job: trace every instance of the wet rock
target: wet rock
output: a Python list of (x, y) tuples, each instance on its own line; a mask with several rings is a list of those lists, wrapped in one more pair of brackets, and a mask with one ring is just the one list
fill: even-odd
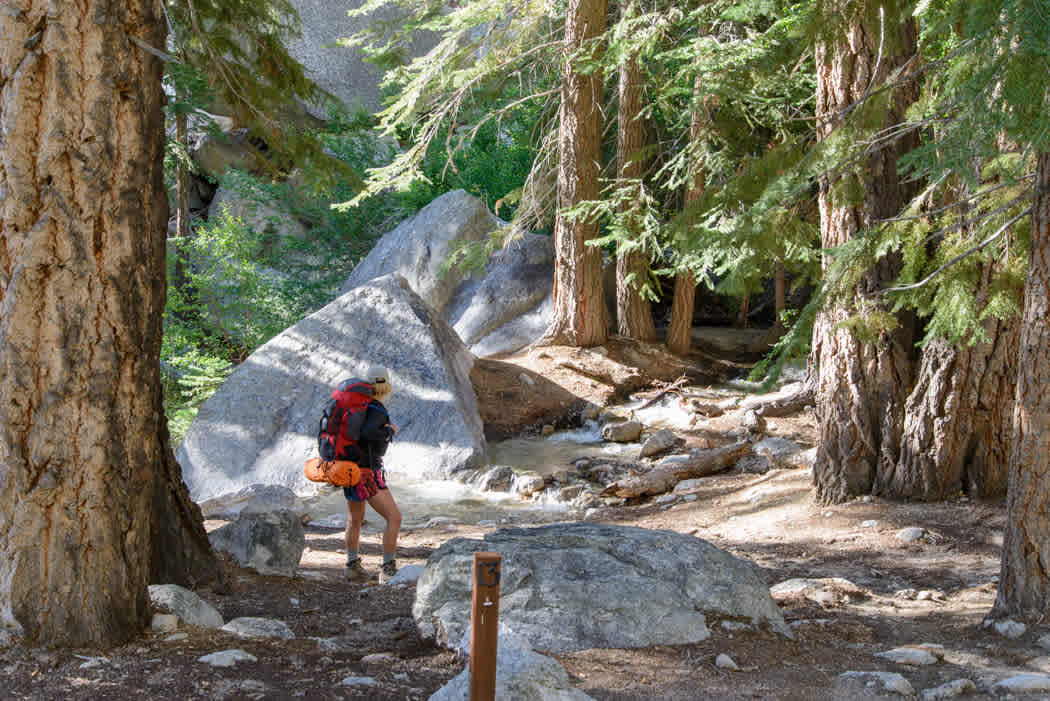
[(602, 438), (607, 441), (624, 443), (636, 441), (641, 435), (643, 428), (640, 422), (632, 420), (628, 420), (622, 422), (606, 424), (602, 429)]
[(538, 473), (529, 471), (517, 474), (515, 478), (513, 488), (521, 497), (530, 497), (540, 492), (544, 489), (546, 483), (544, 477)]
[(515, 474), (512, 468), (508, 466), (494, 466), (480, 477), (477, 482), (478, 488), (483, 491), (499, 491), (504, 492), (510, 490), (515, 478)]
[(664, 452), (673, 448), (678, 443), (678, 438), (672, 430), (664, 428), (657, 431), (649, 436), (644, 442), (641, 447), (639, 455), (640, 458), (650, 457)]

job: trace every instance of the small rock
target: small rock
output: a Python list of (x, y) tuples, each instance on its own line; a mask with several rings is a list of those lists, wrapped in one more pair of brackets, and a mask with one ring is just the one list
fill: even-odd
[(158, 613), (153, 615), (151, 623), (151, 630), (155, 633), (168, 633), (177, 630), (179, 620), (177, 615)]
[(839, 675), (843, 680), (873, 681), (880, 684), (887, 691), (905, 696), (913, 696), (915, 692), (911, 684), (900, 674), (888, 672), (880, 672), (870, 671), (866, 672), (856, 671), (848, 671)]
[(769, 457), (763, 455), (751, 454), (743, 457), (736, 463), (735, 467), (738, 471), (753, 474), (764, 474), (774, 467)]
[(214, 667), (231, 667), (240, 662), (257, 662), (256, 657), (240, 649), (232, 649), (213, 653), (198, 658), (198, 661), (208, 664)]
[(393, 586), (411, 583), (417, 581), (422, 574), (425, 565), (415, 564), (403, 565), (391, 579), (386, 582), (386, 586)]
[(351, 676), (343, 679), (340, 683), (343, 686), (375, 686), (377, 683), (374, 678), (368, 677)]
[(720, 625), (723, 629), (730, 632), (735, 632), (747, 630), (753, 630), (753, 626), (743, 622), (723, 620)]
[(914, 666), (922, 666), (934, 664), (938, 661), (937, 657), (926, 650), (919, 647), (900, 647), (883, 652), (877, 653), (874, 656), (899, 664)]
[(969, 679), (957, 679), (924, 691), (922, 695), (923, 701), (941, 701), (945, 699), (949, 699), (977, 692), (977, 688), (973, 681)]
[(918, 594), (917, 590), (910, 588), (898, 590), (893, 594), (894, 598), (909, 600), (913, 600), (917, 598)]
[(1022, 674), (1002, 680), (995, 685), (995, 688), (1012, 693), (1029, 693), (1050, 691), (1050, 676), (1035, 674)]
[(535, 380), (526, 373), (519, 373), (519, 378), (523, 384), (533, 387), (536, 385)]
[(163, 639), (167, 642), (176, 642), (188, 639), (189, 635), (183, 632), (178, 632), (168, 635)]
[(287, 625), (281, 621), (257, 617), (242, 617), (231, 620), (220, 629), (240, 637), (251, 638), (271, 638), (294, 639), (295, 635)]
[(916, 542), (922, 539), (925, 532), (923, 528), (919, 527), (909, 527), (899, 530), (896, 537), (900, 541), (906, 543)]
[(946, 599), (945, 593), (935, 590), (922, 590), (917, 594), (916, 599), (922, 601), (942, 601)]
[(526, 472), (517, 475), (514, 482), (514, 490), (521, 496), (526, 497), (530, 497), (542, 491), (545, 486), (545, 480), (543, 476), (535, 472)]
[(397, 656), (388, 652), (381, 652), (367, 655), (361, 658), (361, 662), (365, 664), (373, 664), (395, 662), (399, 660)]
[(860, 524), (862, 528), (875, 528), (879, 525), (877, 520), (866, 520)]
[(541, 435), (546, 437), (552, 435), (555, 431), (555, 427), (550, 424), (544, 424), (541, 429)]
[(1036, 641), (1036, 645), (1046, 650), (1050, 650), (1050, 635), (1043, 635)]
[(738, 671), (739, 669), (738, 665), (734, 662), (732, 658), (725, 653), (721, 653), (716, 658), (715, 663), (717, 667), (734, 671)]
[(672, 430), (665, 428), (657, 431), (648, 437), (643, 443), (640, 450), (639, 457), (644, 458), (653, 456), (669, 450), (675, 446), (678, 441), (677, 437)]
[(697, 500), (698, 496), (695, 494), (686, 494), (686, 495), (682, 497), (684, 502), (692, 502)]
[(633, 420), (629, 420), (616, 423), (610, 423), (605, 425), (602, 430), (602, 436), (604, 440), (614, 442), (627, 443), (637, 441), (642, 432), (643, 427), (640, 422)]
[(701, 488), (705, 481), (699, 478), (689, 479), (683, 480), (677, 483), (672, 492), (679, 493), (687, 492)]
[(1024, 635), (1027, 629), (1024, 624), (1007, 619), (994, 623), (994, 628), (996, 632), (1005, 637), (1012, 639), (1016, 639)]
[(670, 493), (666, 494), (663, 494), (657, 497), (654, 501), (654, 503), (659, 504), (665, 504), (673, 502), (677, 500), (677, 495)]

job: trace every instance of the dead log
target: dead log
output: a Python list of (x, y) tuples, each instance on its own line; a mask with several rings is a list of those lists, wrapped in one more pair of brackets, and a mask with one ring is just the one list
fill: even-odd
[(742, 409), (752, 409), (758, 414), (765, 417), (781, 417), (791, 415), (803, 410), (805, 406), (814, 404), (815, 396), (811, 386), (807, 384), (804, 388), (789, 395), (751, 401), (746, 400), (740, 404)]
[(601, 497), (616, 497), (625, 498), (654, 495), (668, 492), (682, 480), (696, 478), (714, 474), (730, 467), (751, 452), (751, 444), (745, 440), (730, 445), (708, 450), (695, 450), (686, 456), (673, 456), (658, 463), (651, 471), (612, 483), (601, 492)]

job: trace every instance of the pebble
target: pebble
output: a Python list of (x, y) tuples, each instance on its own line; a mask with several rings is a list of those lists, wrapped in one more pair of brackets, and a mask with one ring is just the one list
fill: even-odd
[(1043, 635), (1036, 641), (1036, 645), (1046, 650), (1050, 650), (1050, 635)]
[(179, 632), (177, 633), (173, 633), (165, 637), (164, 640), (167, 642), (176, 642), (188, 639), (189, 635), (187, 633)]
[(973, 681), (969, 679), (958, 679), (946, 683), (934, 688), (928, 689), (923, 692), (922, 697), (923, 701), (941, 701), (945, 699), (949, 699), (977, 692), (977, 688)]
[(878, 520), (866, 520), (861, 523), (861, 528), (874, 528), (878, 526)]
[(715, 663), (717, 667), (734, 671), (738, 671), (739, 667), (731, 657), (724, 653), (720, 653), (716, 658)]

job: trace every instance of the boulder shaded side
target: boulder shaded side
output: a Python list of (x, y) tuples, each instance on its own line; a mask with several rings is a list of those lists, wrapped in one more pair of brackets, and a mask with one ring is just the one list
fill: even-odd
[(283, 485), (302, 493), (314, 487), (303, 475), (303, 462), (316, 454), (317, 426), (323, 405), (338, 381), (361, 374), (373, 363), (389, 368), (394, 393), (386, 404), (399, 431), (386, 456), (387, 472), (400, 473), (411, 479), (446, 479), (457, 471), (485, 464), (486, 445), (476, 399), (469, 377), (474, 359), (450, 327), (397, 277), (387, 276), (352, 290), (264, 344), (236, 368), (219, 390), (202, 406), (176, 453), (194, 500), (199, 501), (236, 491), (254, 483)]

